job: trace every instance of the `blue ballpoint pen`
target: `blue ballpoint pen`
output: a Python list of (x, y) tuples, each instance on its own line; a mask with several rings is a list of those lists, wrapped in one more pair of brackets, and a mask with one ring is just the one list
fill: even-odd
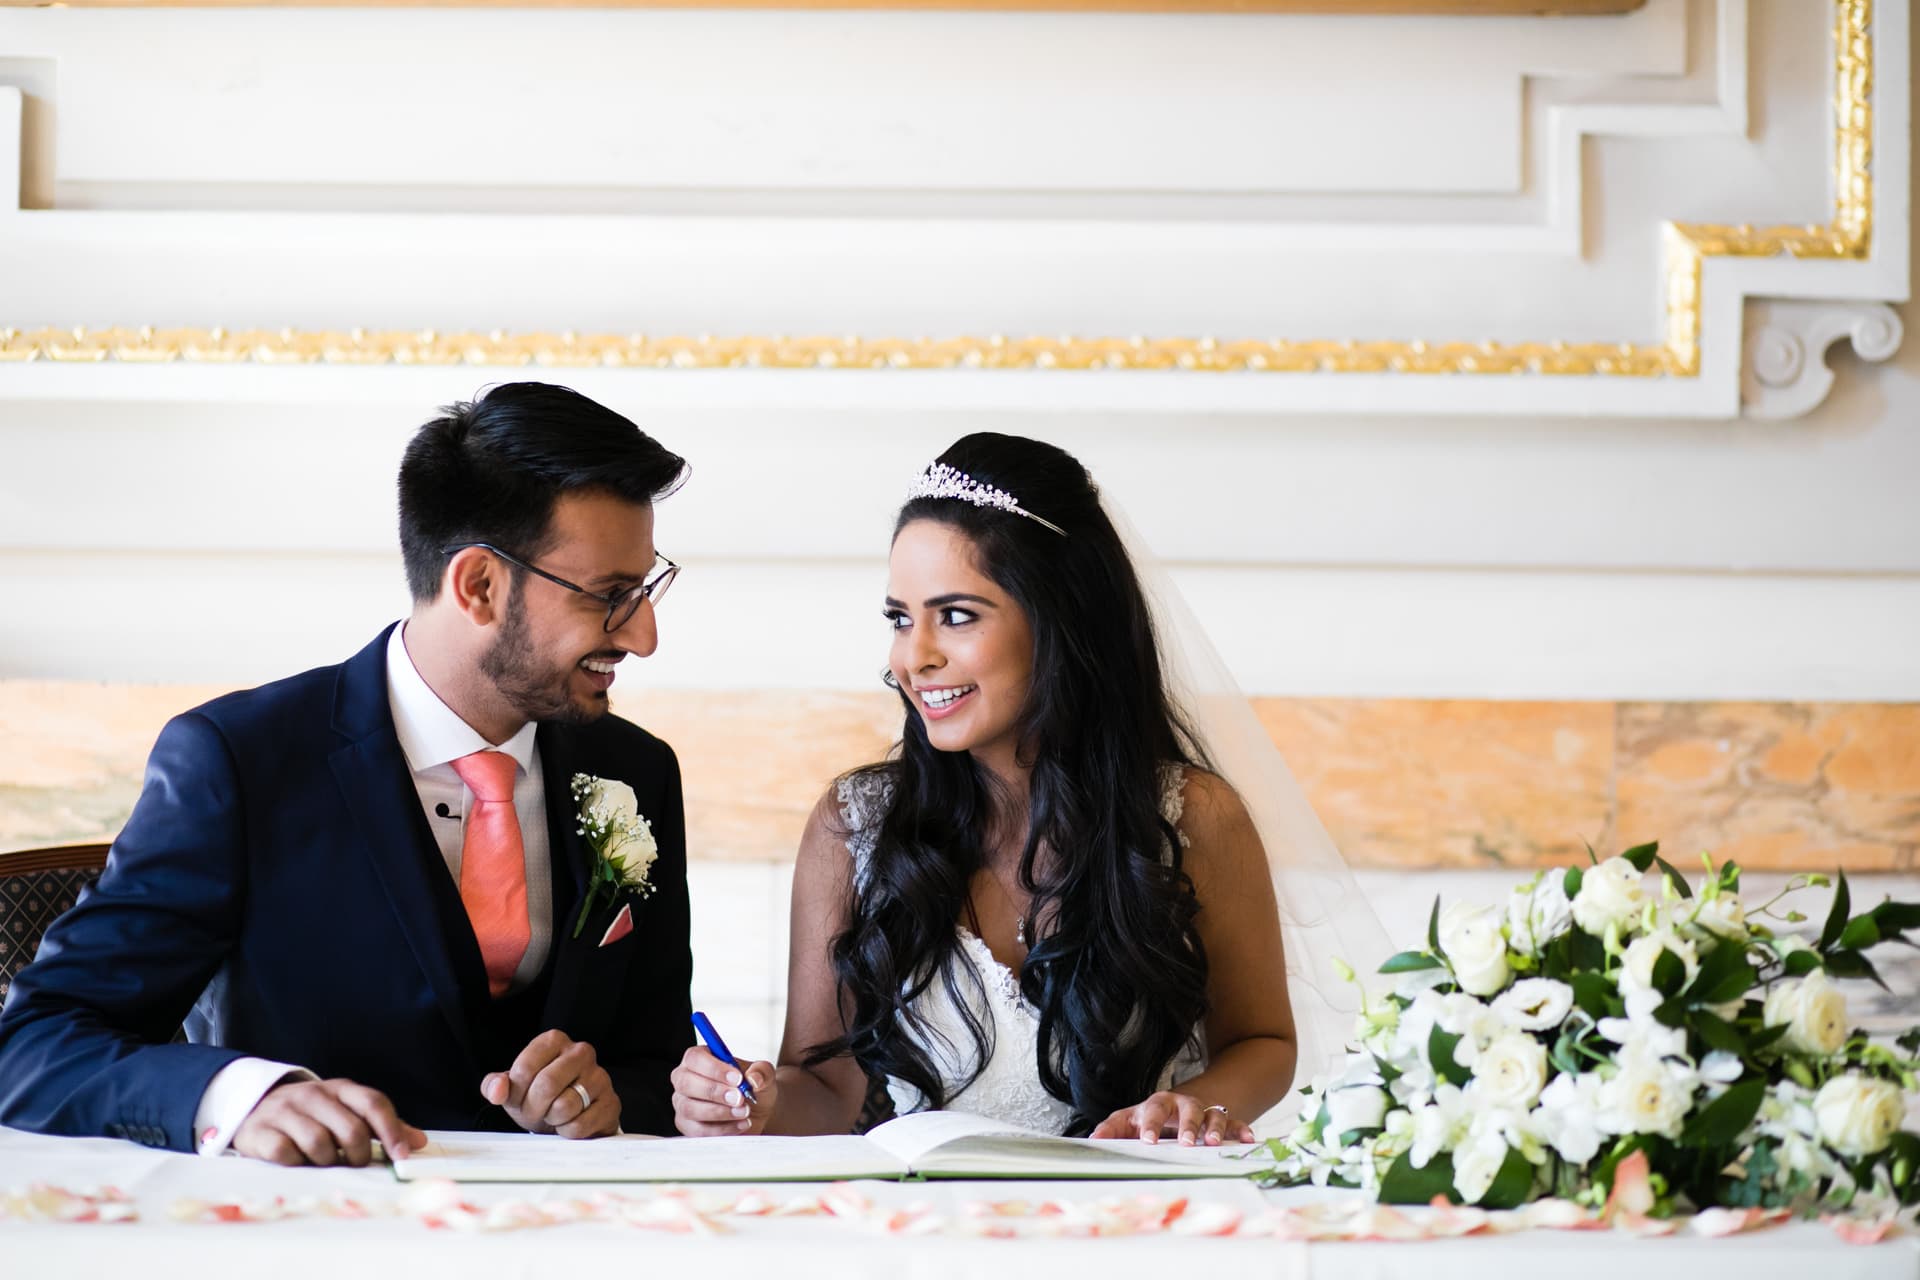
[(738, 1088), (749, 1105), (757, 1102), (751, 1085), (748, 1081), (745, 1065), (732, 1055), (712, 1023), (703, 1012), (695, 1011), (692, 1015), (692, 1023), (699, 1036), (705, 1041), (710, 1052), (717, 1058), (734, 1066), (741, 1074), (741, 1081)]

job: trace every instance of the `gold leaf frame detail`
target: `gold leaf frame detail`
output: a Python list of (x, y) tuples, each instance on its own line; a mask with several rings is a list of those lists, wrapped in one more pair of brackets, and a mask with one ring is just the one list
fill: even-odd
[(1666, 335), (1660, 343), (1456, 342), (1104, 337), (885, 338), (754, 336), (733, 337), (550, 333), (112, 328), (57, 330), (0, 328), (0, 362), (70, 362), (587, 367), (686, 369), (970, 369), (1573, 375), (1633, 377), (1696, 377), (1700, 374), (1702, 269), (1710, 257), (1865, 260), (1872, 239), (1872, 0), (1834, 0), (1834, 218), (1830, 225), (1760, 227), (1672, 222), (1665, 225)]

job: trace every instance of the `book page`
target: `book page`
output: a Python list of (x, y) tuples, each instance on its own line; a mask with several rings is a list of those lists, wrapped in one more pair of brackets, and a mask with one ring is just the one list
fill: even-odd
[(762, 1135), (664, 1139), (640, 1135), (621, 1135), (589, 1140), (571, 1140), (548, 1135), (429, 1131), (427, 1148), (393, 1162), (396, 1176), (403, 1180), (440, 1178), (463, 1182), (616, 1182), (817, 1181), (867, 1177), (900, 1178), (908, 1172), (906, 1164), (865, 1140), (851, 1135), (801, 1138)]
[(911, 1113), (870, 1130), (866, 1138), (923, 1175), (966, 1175), (984, 1177), (1134, 1178), (1244, 1177), (1252, 1167), (1236, 1158), (1256, 1148), (1234, 1143), (1217, 1147), (1183, 1147), (1173, 1140), (1151, 1145), (1134, 1140), (1099, 1140), (1061, 1137), (955, 1110)]

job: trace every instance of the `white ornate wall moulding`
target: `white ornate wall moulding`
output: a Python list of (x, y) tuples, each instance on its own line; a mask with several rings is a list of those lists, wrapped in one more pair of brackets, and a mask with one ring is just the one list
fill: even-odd
[[(15, 292), (7, 308), (80, 306), (39, 261), (64, 261), (67, 281), (144, 254), (225, 269), (252, 316), (277, 303), (250, 283), (298, 247), (313, 256), (312, 281), (286, 291), (272, 322), (193, 323), (209, 304), (198, 282), (146, 286), (140, 306), (181, 312), (178, 326), (38, 324), (0, 313), (0, 397), (188, 399), (223, 394), (362, 396), (376, 367), (383, 395), (400, 383), (443, 387), (448, 367), (547, 369), (635, 401), (672, 405), (1662, 416), (1795, 416), (1818, 404), (1833, 380), (1818, 352), (1844, 336), (1868, 359), (1887, 359), (1901, 338), (1884, 305), (1908, 296), (1909, 6), (1886, 0), (1829, 0), (1824, 125), (1794, 130), (1810, 96), (1809, 65), (1786, 52), (1812, 34), (1811, 1), (1655, 0), (1617, 18), (1402, 19), (1451, 36), (1476, 22), (1491, 50), (1524, 45), (1530, 67), (1512, 135), (1535, 140), (1504, 207), (1500, 165), (1482, 166), (1455, 191), (1380, 192), (1372, 205), (1325, 191), (1289, 197), (1322, 217), (1221, 219), (1222, 197), (1175, 176), (1142, 174), (1209, 216), (1080, 216), (1109, 199), (1094, 176), (1067, 204), (1074, 218), (987, 215), (977, 195), (951, 195), (952, 217), (491, 217), (464, 214), (0, 209), (0, 265), (49, 283)], [(484, 259), (524, 315), (579, 314), (578, 326), (461, 327), (477, 304), (455, 287)], [(1740, 214), (1734, 192), (1783, 192), (1779, 213), (1826, 205), (1823, 221), (1761, 225), (1656, 215), (1651, 199), (1694, 213)], [(332, 324), (359, 271), (366, 296), (398, 321), (383, 329)], [(20, 94), (0, 88), (0, 174), (20, 171)], [(1565, 336), (1448, 339), (1393, 336), (1396, 329), (1445, 333), (1447, 324), (1503, 335), (1555, 324)], [(1354, 18), (1214, 18), (1213, 22), (1279, 22), (1328, 41)], [(1622, 48), (1608, 70), (1567, 50), (1599, 31)], [(1155, 18), (1053, 14), (1025, 21), (1122, 24)], [(1262, 328), (1312, 333), (1316, 324), (1383, 337), (1272, 337)], [(1768, 136), (1749, 137), (1748, 96), (1768, 103)], [(447, 307), (455, 323), (411, 324), (424, 298)], [(1365, 117), (1366, 101), (1333, 97), (1329, 119)], [(1698, 188), (1672, 185), (1660, 165), (1699, 170)], [(1659, 159), (1660, 148), (1701, 147), (1701, 161)], [(542, 268), (526, 244), (549, 242), (557, 265)], [(1101, 24), (1084, 30), (1133, 39), (1142, 28)], [(1324, 211), (1351, 207), (1378, 213), (1343, 224)], [(15, 38), (54, 39), (56, 28), (20, 25)], [(1156, 29), (1199, 40), (1226, 27)], [(389, 281), (411, 271), (421, 281), (410, 297)], [(847, 195), (848, 208), (876, 209), (871, 192)], [(1578, 331), (1632, 324), (1618, 340)]]

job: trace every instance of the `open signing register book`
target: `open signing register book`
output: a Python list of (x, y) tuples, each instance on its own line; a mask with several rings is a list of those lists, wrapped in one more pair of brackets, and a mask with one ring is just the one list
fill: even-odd
[(786, 1137), (756, 1136), (663, 1139), (629, 1134), (582, 1142), (543, 1135), (429, 1131), (429, 1146), (393, 1163), (402, 1180), (443, 1179), (465, 1182), (592, 1182), (825, 1181), (862, 1178), (1168, 1179), (1247, 1176), (1254, 1167), (1242, 1157), (1258, 1148), (1232, 1144), (1215, 1147), (1183, 1147), (1169, 1140), (1153, 1146), (1136, 1141), (1061, 1138), (960, 1112), (921, 1112), (894, 1119), (861, 1136)]

